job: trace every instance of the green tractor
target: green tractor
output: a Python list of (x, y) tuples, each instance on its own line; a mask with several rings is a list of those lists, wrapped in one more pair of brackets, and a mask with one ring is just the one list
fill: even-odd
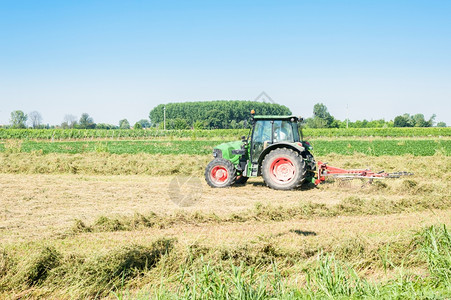
[(271, 188), (279, 190), (289, 190), (298, 188), (304, 183), (315, 182), (316, 163), (310, 151), (312, 147), (307, 141), (303, 141), (301, 126), (302, 119), (295, 116), (254, 116), (254, 112), (251, 112), (251, 119), (252, 129), (251, 134), (247, 138), (243, 136), (241, 141), (237, 141), (220, 144), (214, 148), (213, 153), (214, 158), (207, 166), (205, 172), (205, 178), (210, 187), (219, 188), (231, 186), (235, 184), (244, 184), (251, 177), (263, 176), (265, 183)]

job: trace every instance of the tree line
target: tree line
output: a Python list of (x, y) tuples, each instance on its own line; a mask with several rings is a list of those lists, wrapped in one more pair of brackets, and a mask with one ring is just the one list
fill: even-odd
[[(4, 128), (21, 129), (29, 128), (38, 129), (51, 129), (55, 128), (70, 129), (130, 129), (131, 127), (129, 121), (125, 119), (120, 120), (118, 125), (103, 123), (95, 123), (92, 117), (87, 113), (83, 113), (79, 119), (75, 116), (70, 114), (64, 116), (63, 122), (59, 125), (46, 125), (42, 123), (43, 118), (39, 112), (35, 111), (32, 112), (27, 115), (22, 110), (17, 110), (10, 113), (10, 125), (3, 126)], [(133, 128), (138, 129), (149, 128), (151, 125), (148, 119), (142, 119), (134, 124)]]
[[(149, 116), (152, 125), (159, 128), (174, 129), (187, 129), (191, 128), (198, 129), (225, 129), (229, 128), (234, 129), (247, 128), (251, 110), (254, 109), (258, 115), (290, 115), (291, 111), (288, 107), (278, 104), (250, 101), (224, 100), (222, 101), (207, 101), (160, 104), (150, 111)], [(166, 118), (166, 125), (164, 122)]]
[[(153, 127), (161, 129), (235, 129), (247, 128), (251, 110), (254, 109), (258, 115), (290, 115), (291, 111), (288, 107), (278, 104), (249, 101), (225, 101), (188, 102), (161, 104), (152, 109), (149, 114), (149, 119), (142, 119), (134, 124), (133, 129), (143, 129)], [(407, 113), (396, 117), (392, 120), (387, 121), (383, 119), (373, 120), (359, 120), (352, 122), (348, 120), (341, 121), (331, 115), (324, 103), (316, 103), (313, 108), (313, 116), (304, 120), (304, 126), (308, 128), (368, 128), (401, 127), (446, 127), (446, 123), (442, 122), (435, 123), (435, 114), (428, 119), (421, 113), (411, 115)], [(80, 118), (70, 114), (64, 116), (63, 122), (59, 125), (46, 125), (42, 123), (43, 118), (39, 112), (35, 111), (26, 114), (20, 110), (11, 112), (10, 124), (2, 127), (9, 128), (28, 128), (43, 129), (47, 128), (80, 129), (132, 129), (130, 122), (126, 119), (121, 119), (117, 125), (102, 123), (95, 123), (92, 117), (87, 113), (83, 113)]]
[[(372, 121), (364, 120), (358, 120), (354, 122), (347, 120), (342, 121), (337, 119), (330, 114), (326, 106), (322, 103), (318, 103), (314, 105), (312, 117), (308, 118), (304, 121), (305, 127), (310, 128), (372, 128), (395, 127), (434, 127), (436, 115), (434, 114), (428, 119), (426, 120), (424, 115), (420, 113), (412, 115), (406, 113), (395, 117), (393, 121), (392, 120), (386, 121), (385, 119), (371, 120)], [(446, 122), (438, 122), (436, 126), (439, 127), (446, 127)]]

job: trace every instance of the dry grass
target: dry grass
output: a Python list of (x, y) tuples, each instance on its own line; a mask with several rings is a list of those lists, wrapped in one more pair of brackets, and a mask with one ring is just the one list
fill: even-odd
[[(44, 155), (38, 152), (32, 153), (0, 153), (0, 173), (9, 174), (68, 174), (91, 175), (138, 175), (167, 176), (181, 174), (186, 175), (203, 176), (205, 166), (213, 158), (209, 155), (182, 155), (128, 154), (89, 153), (77, 154), (70, 154), (52, 153)], [(358, 154), (351, 156), (330, 154), (322, 157), (316, 157), (316, 159), (338, 167), (349, 168), (370, 168), (377, 171), (383, 170), (387, 171), (421, 171), (420, 177), (438, 177), (446, 179), (450, 179), (451, 160), (449, 156), (439, 154), (427, 157), (417, 157), (412, 155), (375, 157)]]
[(117, 175), (153, 175), (194, 174), (201, 174), (205, 166), (211, 158), (209, 156), (189, 155), (165, 155), (143, 154), (111, 154), (103, 152), (97, 153), (69, 154), (52, 153), (43, 155), (41, 152), (27, 153), (10, 153), (0, 153), (0, 173), (25, 174), (62, 174)]
[[(201, 177), (203, 166), (210, 158), (181, 156), (130, 155), (116, 156), (97, 154), (76, 156), (47, 155), (12, 153), (1, 156), (3, 167), (0, 181), (0, 297), (8, 295), (56, 297), (60, 298), (92, 296), (99, 292), (104, 296), (112, 290), (129, 289), (133, 291), (155, 287), (162, 278), (169, 279), (177, 273), (182, 263), (192, 268), (202, 268), (205, 260), (220, 264), (224, 262), (236, 264), (243, 262), (255, 266), (262, 272), (268, 271), (273, 261), (277, 261), (281, 272), (289, 283), (306, 282), (302, 270), (311, 265), (321, 251), (334, 253), (338, 259), (348, 262), (367, 278), (379, 281), (395, 276), (399, 266), (404, 265), (410, 272), (424, 276), (428, 275), (427, 267), (412, 244), (413, 232), (431, 224), (451, 224), (450, 193), (451, 159), (445, 156), (421, 157), (378, 157), (330, 155), (319, 159), (343, 168), (360, 168), (370, 166), (375, 170), (396, 171), (412, 171), (416, 174), (410, 178), (387, 180), (371, 185), (362, 185), (361, 181), (326, 183), (316, 188), (290, 192), (275, 191), (265, 187), (261, 178), (250, 180), (247, 185), (223, 189), (210, 189)], [(169, 184), (175, 175), (193, 173), (201, 184), (201, 196), (186, 207), (181, 207), (172, 201), (168, 190)], [(158, 252), (157, 256), (152, 256), (157, 241), (170, 241), (172, 250), (168, 255)], [(77, 173), (55, 167), (77, 164)], [(36, 174), (41, 167), (51, 174)], [(145, 263), (155, 257), (151, 267)], [(104, 278), (97, 283), (93, 278)], [(145, 175), (153, 167), (151, 175)]]
[[(402, 179), (390, 179), (371, 185), (365, 185), (359, 180), (343, 184), (335, 183), (327, 183), (312, 189), (285, 192), (268, 189), (260, 178), (250, 180), (247, 185), (223, 189), (211, 189), (204, 182), (203, 178), (198, 178), (201, 185), (201, 197), (190, 206), (182, 208), (171, 200), (168, 188), (173, 176), (122, 175), (110, 176), (64, 174), (60, 175), (4, 174), (0, 175), (0, 185), (2, 192), (0, 198), (0, 239), (4, 241), (8, 240), (38, 238), (72, 226), (74, 220), (78, 219), (90, 224), (101, 216), (127, 215), (132, 216), (137, 212), (145, 215), (151, 212), (161, 215), (181, 213), (194, 213), (198, 211), (207, 214), (214, 214), (221, 217), (227, 216), (240, 215), (259, 206), (273, 208), (264, 210), (264, 214), (274, 214), (273, 218), (277, 218), (277, 214), (291, 213), (308, 217), (311, 210), (313, 215), (322, 215), (317, 211), (325, 207), (324, 213), (337, 214), (329, 207), (334, 206), (340, 209), (340, 214), (381, 214), (444, 207), (451, 199), (449, 183), (451, 164), (451, 159), (444, 156), (414, 158), (410, 157), (395, 157), (383, 158), (359, 156), (347, 157), (335, 155), (324, 158), (335, 165), (350, 168), (359, 168), (373, 165), (375, 170), (384, 170), (389, 171), (400, 170), (415, 171), (415, 176)], [(290, 212), (293, 207), (299, 210)], [(139, 160), (136, 156), (132, 161)], [(304, 214), (298, 211), (304, 209)], [(271, 215), (263, 218), (270, 219)]]

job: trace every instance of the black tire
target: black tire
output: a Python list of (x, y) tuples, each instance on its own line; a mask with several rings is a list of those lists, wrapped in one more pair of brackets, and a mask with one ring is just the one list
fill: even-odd
[(241, 175), (237, 175), (236, 179), (235, 184), (240, 184), (244, 185), (247, 181), (250, 178)]
[(308, 150), (304, 151), (302, 155), (306, 161), (306, 167), (307, 171), (309, 171), (315, 173), (316, 169), (316, 164), (315, 160), (313, 156)]
[(216, 158), (210, 162), (207, 166), (205, 172), (205, 179), (208, 184), (212, 187), (217, 188), (221, 188), (228, 187), (234, 184), (236, 180), (236, 170), (234, 166), (230, 161), (223, 158)]
[(278, 148), (273, 150), (266, 155), (263, 161), (261, 169), (265, 183), (271, 188), (278, 190), (292, 190), (300, 187), (305, 179), (306, 171), (305, 161), (298, 153), (290, 149), (284, 148)]
[(316, 163), (314, 158), (312, 154), (307, 150), (302, 153), (302, 157), (303, 157), (305, 161), (306, 173), (305, 177), (306, 177), (303, 184), (306, 185), (310, 185), (308, 184), (312, 183), (312, 179), (316, 176)]

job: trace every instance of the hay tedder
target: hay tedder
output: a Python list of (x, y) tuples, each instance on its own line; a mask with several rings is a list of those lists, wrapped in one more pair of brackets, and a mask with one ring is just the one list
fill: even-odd
[(295, 116), (255, 116), (252, 110), (251, 115), (252, 130), (248, 137), (243, 136), (241, 141), (230, 142), (221, 144), (215, 147), (213, 151), (214, 158), (207, 166), (205, 172), (205, 179), (210, 186), (217, 188), (226, 187), (236, 184), (243, 184), (251, 177), (262, 176), (266, 184), (271, 188), (281, 190), (289, 190), (299, 188), (302, 184), (309, 183), (317, 185), (329, 177), (350, 179), (359, 178), (367, 178), (371, 183), (374, 179), (395, 178), (413, 174), (408, 172), (386, 173), (382, 171), (377, 173), (367, 169), (360, 169), (348, 170), (329, 166), (325, 163), (320, 162), (316, 163), (314, 158), (310, 151), (313, 149), (309, 142), (304, 141), (300, 124), (302, 119)]

